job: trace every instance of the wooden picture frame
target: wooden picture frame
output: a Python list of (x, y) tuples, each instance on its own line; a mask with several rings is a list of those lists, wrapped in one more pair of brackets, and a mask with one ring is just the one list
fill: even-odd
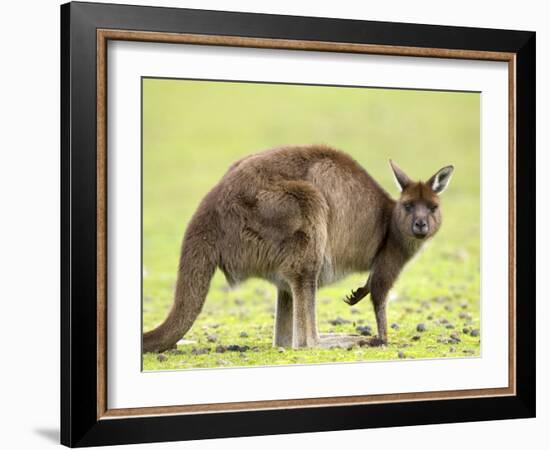
[[(70, 446), (83, 446), (320, 431), (421, 424), (534, 417), (535, 413), (535, 125), (535, 33), (530, 32), (241, 13), (86, 3), (76, 2), (61, 6), (61, 202), (62, 206), (61, 253), (61, 443)], [(107, 404), (106, 321), (107, 227), (106, 223), (107, 135), (106, 99), (107, 45), (108, 40), (117, 40), (332, 52), (505, 61), (509, 69), (509, 229), (509, 385), (505, 388), (339, 397), (187, 405), (126, 409), (110, 409)]]

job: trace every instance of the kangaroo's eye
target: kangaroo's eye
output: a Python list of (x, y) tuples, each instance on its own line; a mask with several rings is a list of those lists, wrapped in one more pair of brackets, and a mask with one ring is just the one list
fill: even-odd
[(405, 210), (408, 212), (411, 212), (414, 206), (415, 205), (411, 202), (408, 202), (403, 205)]
[(433, 213), (438, 209), (438, 205), (433, 205), (429, 206), (430, 211)]

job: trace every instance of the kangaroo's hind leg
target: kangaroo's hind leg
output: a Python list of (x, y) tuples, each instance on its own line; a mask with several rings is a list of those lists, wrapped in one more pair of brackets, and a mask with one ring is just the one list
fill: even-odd
[(289, 286), (292, 294), (292, 348), (315, 347), (319, 342), (316, 314), (316, 298), (317, 283), (326, 247), (327, 237), (327, 223), (328, 209), (325, 199), (313, 185), (304, 181), (288, 181), (280, 185), (285, 194), (285, 203), (294, 206), (294, 228), (288, 233), (283, 241), (284, 257), (280, 267), (280, 273)]
[(327, 240), (327, 227), (328, 207), (323, 196), (311, 183), (303, 180), (283, 180), (258, 192), (257, 196), (258, 202), (254, 219), (260, 229), (264, 247), (261, 252), (254, 252), (262, 257), (257, 258), (266, 271), (273, 270), (276, 276), (289, 287), (289, 295), (279, 293), (274, 342), (278, 345), (288, 345), (290, 340), (293, 348), (315, 346), (319, 340), (317, 329), (315, 309), (315, 298), (317, 282), (323, 259)]
[(278, 291), (276, 311), (275, 320), (273, 345), (277, 347), (292, 347), (293, 327), (293, 309), (292, 294), (288, 291), (279, 289)]
[(317, 346), (320, 340), (317, 327), (315, 299), (316, 289), (316, 280), (313, 278), (302, 279), (298, 278), (292, 283), (293, 303), (293, 325), (292, 344), (293, 348), (308, 347), (312, 347)]

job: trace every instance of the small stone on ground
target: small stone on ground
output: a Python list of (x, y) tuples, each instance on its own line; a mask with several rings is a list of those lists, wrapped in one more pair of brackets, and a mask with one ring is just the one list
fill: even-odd
[(365, 336), (371, 336), (372, 334), (372, 328), (369, 326), (358, 326), (357, 328), (356, 326), (356, 331), (361, 334), (359, 335)]
[(330, 324), (334, 326), (340, 325), (352, 323), (350, 321), (341, 317), (336, 317), (338, 318), (329, 321)]

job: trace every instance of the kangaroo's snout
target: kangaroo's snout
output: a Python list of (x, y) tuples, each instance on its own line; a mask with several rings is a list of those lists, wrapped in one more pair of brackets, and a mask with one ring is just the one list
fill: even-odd
[(422, 218), (418, 218), (413, 222), (412, 231), (415, 236), (415, 237), (422, 238), (426, 237), (428, 235), (429, 231), (428, 223), (426, 219)]

